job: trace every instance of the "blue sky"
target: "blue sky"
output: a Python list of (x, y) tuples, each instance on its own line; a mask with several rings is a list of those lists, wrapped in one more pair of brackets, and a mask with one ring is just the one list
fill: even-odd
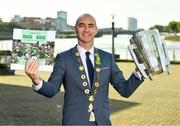
[(180, 0), (87, 0), (31, 0), (0, 0), (1, 4), (0, 11), (0, 16), (4, 21), (8, 21), (15, 15), (19, 15), (23, 17), (25, 16), (40, 17), (44, 18), (49, 17), (55, 18), (57, 14), (57, 11), (67, 11), (68, 15), (68, 24), (74, 25), (76, 18), (80, 15), (84, 13), (89, 13), (93, 15), (96, 19), (99, 27), (111, 27), (111, 22), (112, 14), (115, 15), (115, 26), (120, 27), (127, 28), (127, 17), (135, 17), (138, 21), (138, 28), (144, 28), (146, 29), (156, 24), (166, 25), (173, 20), (180, 21)]

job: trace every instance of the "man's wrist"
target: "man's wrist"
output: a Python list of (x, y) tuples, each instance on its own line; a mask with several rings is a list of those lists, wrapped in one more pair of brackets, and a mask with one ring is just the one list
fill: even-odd
[(41, 80), (41, 78), (37, 78), (39, 79), (32, 80), (34, 85), (36, 85), (36, 86), (40, 84)]
[(41, 78), (40, 83), (37, 84), (39, 85), (35, 85), (34, 81), (33, 83), (33, 87), (35, 91), (37, 91), (42, 87), (43, 81)]
[(142, 80), (142, 75), (138, 69), (136, 68), (134, 72), (134, 75), (140, 80)]

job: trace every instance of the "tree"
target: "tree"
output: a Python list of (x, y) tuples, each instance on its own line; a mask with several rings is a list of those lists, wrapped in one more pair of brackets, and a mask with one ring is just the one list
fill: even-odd
[(177, 29), (179, 33), (180, 31), (180, 22), (177, 23)]
[(21, 28), (21, 26), (15, 23), (9, 22), (1, 22), (0, 20), (0, 32), (7, 33), (12, 33), (13, 32), (13, 28)]
[(161, 32), (164, 32), (164, 26), (160, 25), (153, 25), (155, 26), (148, 28), (151, 29), (158, 29), (160, 33)]
[(177, 27), (178, 25), (176, 24), (179, 24), (175, 21), (171, 21), (168, 25), (170, 31), (171, 31), (175, 33), (177, 33), (178, 29)]

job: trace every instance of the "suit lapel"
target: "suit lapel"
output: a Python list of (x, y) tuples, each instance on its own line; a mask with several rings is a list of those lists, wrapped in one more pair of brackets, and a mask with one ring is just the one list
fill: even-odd
[[(97, 67), (96, 62), (96, 57), (94, 55), (94, 75), (92, 89), (91, 88), (92, 92), (96, 87), (95, 88), (95, 84), (97, 80), (96, 81), (97, 77), (96, 79), (97, 75), (97, 72), (96, 71)], [(101, 58), (100, 53), (99, 55), (99, 50), (96, 48), (94, 48), (94, 54), (97, 53), (98, 53), (100, 58)], [(101, 68), (101, 64), (97, 66), (99, 67), (98, 68)]]
[[(71, 49), (73, 60), (75, 63), (75, 65), (78, 75), (74, 75), (76, 76), (80, 79), (79, 80), (78, 84), (84, 92), (87, 88), (89, 91), (94, 91), (96, 87), (95, 88), (95, 84), (97, 80), (96, 79), (97, 75), (96, 68), (97, 70), (96, 66), (97, 68), (96, 61), (96, 57), (93, 58), (95, 58), (94, 63), (95, 64), (94, 67), (94, 75), (92, 89), (90, 87), (88, 82), (87, 77), (84, 79), (82, 79), (82, 75), (85, 75), (86, 76), (85, 70), (81, 71), (79, 67), (80, 67), (80, 64), (76, 55), (77, 51), (78, 52), (77, 48), (77, 44), (75, 47)], [(99, 54), (99, 56), (101, 60), (100, 62), (101, 62), (100, 66), (99, 64), (98, 67), (100, 69), (101, 69), (103, 61), (102, 63), (102, 56), (101, 54), (100, 56), (100, 50), (96, 48), (95, 48), (94, 52)], [(87, 82), (88, 84), (86, 87), (85, 85), (84, 87), (83, 82)], [(101, 82), (97, 82), (99, 83), (99, 86), (103, 85), (102, 84)], [(82, 64), (82, 62), (80, 57), (80, 61)], [(100, 73), (99, 74), (100, 76)]]
[[(82, 64), (81, 58), (78, 59), (76, 55), (77, 51), (78, 52), (77, 48), (77, 44), (74, 48), (73, 47), (71, 52), (72, 52), (73, 61), (75, 61), (75, 65), (78, 75), (73, 75), (76, 76), (79, 78), (78, 86), (79, 85), (84, 92), (87, 88), (89, 91), (91, 90), (89, 85), (85, 71), (86, 70), (80, 70), (80, 63), (78, 62), (81, 62)], [(83, 86), (85, 85), (82, 83), (87, 82), (87, 86)], [(86, 77), (84, 80), (82, 76), (85, 75)], [(79, 59), (81, 61), (78, 61)], [(82, 65), (84, 68), (83, 64)]]

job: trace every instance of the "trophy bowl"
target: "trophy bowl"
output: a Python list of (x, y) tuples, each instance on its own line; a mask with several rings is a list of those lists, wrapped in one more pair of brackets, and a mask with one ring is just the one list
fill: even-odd
[(128, 47), (128, 48), (133, 59), (134, 60), (137, 67), (143, 76), (145, 78), (149, 77), (152, 81), (152, 76), (156, 74), (160, 74), (166, 71), (166, 69), (169, 75), (171, 72), (170, 60), (169, 59), (167, 47), (164, 40), (161, 37), (158, 30), (156, 29), (151, 30), (141, 31), (134, 34), (130, 40), (130, 44)]

